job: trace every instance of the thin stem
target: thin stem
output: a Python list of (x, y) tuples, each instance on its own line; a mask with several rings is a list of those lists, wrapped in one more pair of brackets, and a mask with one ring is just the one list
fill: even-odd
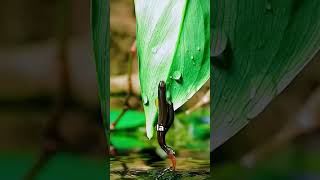
[(57, 2), (57, 28), (56, 34), (57, 38), (57, 55), (56, 59), (59, 67), (59, 81), (60, 91), (57, 97), (56, 102), (55, 110), (51, 118), (46, 125), (44, 135), (44, 144), (39, 155), (38, 159), (32, 167), (28, 172), (24, 178), (28, 180), (34, 179), (40, 171), (46, 164), (57, 152), (61, 150), (64, 142), (59, 133), (58, 128), (66, 108), (71, 101), (71, 93), (69, 68), (67, 56), (68, 41), (70, 14), (70, 1), (66, 0), (61, 0)]
[[(132, 66), (133, 58), (135, 55), (135, 54), (131, 47), (131, 53), (127, 53), (128, 65), (128, 82), (127, 80), (128, 86), (128, 91), (124, 102), (124, 106), (121, 112), (114, 122), (111, 124), (110, 129), (111, 130), (113, 130), (118, 123), (128, 110), (132, 108), (130, 105), (129, 101), (131, 96), (132, 96), (133, 92), (132, 91)], [(135, 42), (134, 43), (135, 45)]]

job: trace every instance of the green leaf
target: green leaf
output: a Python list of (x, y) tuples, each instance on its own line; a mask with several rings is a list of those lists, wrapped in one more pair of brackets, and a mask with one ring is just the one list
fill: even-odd
[[(119, 120), (117, 124), (115, 127), (116, 130), (134, 128), (140, 127), (144, 125), (145, 121), (145, 117), (143, 113), (141, 112), (129, 110), (123, 115), (120, 121)], [(113, 123), (119, 115), (122, 112), (120, 111), (116, 111), (114, 110), (110, 112), (110, 123)]]
[(137, 23), (137, 47), (139, 63), (139, 74), (142, 93), (143, 98), (148, 100), (144, 104), (144, 108), (146, 116), (146, 125), (148, 138), (153, 137), (154, 124), (157, 114), (157, 108), (155, 104), (157, 97), (157, 90), (159, 82), (163, 80), (167, 83), (168, 97), (173, 103), (175, 110), (182, 105), (198, 91), (203, 84), (209, 79), (210, 71), (210, 19), (209, 10), (210, 12), (209, 0), (203, 0), (199, 1), (195, 0), (135, 0), (135, 7)]
[(150, 147), (150, 145), (146, 143), (142, 140), (135, 136), (131, 135), (125, 135), (114, 133), (112, 133), (111, 136), (111, 144), (117, 149), (127, 150), (138, 149), (143, 149), (149, 147)]
[[(108, 131), (110, 126), (108, 117), (109, 111), (109, 92), (110, 88), (109, 86), (110, 82), (109, 75), (109, 46), (110, 48), (109, 42), (110, 38), (109, 37), (110, 22), (109, 13), (110, 12), (109, 5), (109, 0), (91, 0), (91, 32), (93, 47), (94, 57), (96, 65), (96, 69), (98, 82), (98, 90), (101, 108), (102, 115), (105, 127), (105, 134), (108, 145), (110, 141), (109, 133)], [(105, 169), (109, 172), (110, 166), (107, 162)]]
[(98, 83), (99, 99), (100, 99), (102, 115), (106, 126), (106, 128), (110, 127), (108, 118), (109, 110), (109, 101), (107, 101), (109, 98), (109, 57), (109, 0), (91, 0), (91, 23), (94, 55), (95, 59), (97, 75)]
[(212, 95), (211, 108), (212, 125), (211, 128), (212, 139), (211, 144), (211, 151), (219, 146), (245, 126), (248, 122), (262, 112), (272, 99), (282, 92), (295, 77), (313, 57), (320, 47), (320, 1), (316, 0), (228, 0), (212, 0), (211, 6), (212, 53), (211, 59), (213, 66), (211, 77), (211, 91)]
[(194, 127), (193, 129), (193, 133), (194, 139), (209, 139), (210, 137), (210, 126), (207, 124), (194, 124), (193, 127)]

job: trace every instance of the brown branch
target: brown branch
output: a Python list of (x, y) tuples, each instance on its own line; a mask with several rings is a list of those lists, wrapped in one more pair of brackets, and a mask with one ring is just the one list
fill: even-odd
[[(113, 130), (118, 123), (128, 110), (131, 109), (130, 102), (129, 104), (130, 97), (134, 94), (132, 88), (132, 62), (134, 58), (136, 55), (136, 43), (135, 40), (130, 50), (130, 54), (128, 53), (127, 52), (127, 56), (129, 60), (128, 65), (127, 84), (127, 95), (124, 102), (124, 106), (122, 110), (122, 111), (117, 118), (110, 126), (110, 130)], [(125, 162), (121, 161), (118, 157), (115, 158), (119, 161), (120, 161), (124, 169), (125, 174), (127, 171), (128, 173), (128, 167)], [(114, 153), (116, 153), (116, 151), (117, 150), (113, 149)]]
[(136, 53), (136, 49), (135, 44), (137, 42), (134, 42), (130, 50), (130, 53), (127, 53), (128, 65), (127, 83), (127, 95), (125, 99), (124, 104), (122, 111), (116, 119), (110, 126), (110, 130), (113, 130), (118, 123), (128, 110), (132, 108), (129, 102), (130, 98), (132, 95), (133, 94), (132, 89), (132, 63), (134, 56), (135, 58)]
[(124, 107), (119, 115), (119, 117), (118, 115), (116, 119), (110, 126), (110, 130), (113, 130), (117, 124), (129, 109), (129, 107), (128, 106), (124, 106)]
[(56, 103), (55, 110), (52, 117), (46, 125), (44, 135), (44, 145), (43, 145), (39, 156), (36, 162), (26, 175), (24, 179), (30, 180), (35, 178), (36, 176), (45, 165), (58, 151), (62, 149), (63, 143), (64, 142), (59, 133), (58, 127), (65, 112), (65, 108), (72, 102), (71, 97), (71, 93), (69, 68), (67, 56), (68, 43), (69, 25), (69, 20), (70, 2), (62, 0), (57, 2), (57, 13), (59, 14), (57, 22), (57, 60), (59, 67), (60, 92), (57, 97)]
[(47, 146), (42, 149), (44, 150), (41, 151), (37, 161), (35, 163), (24, 178), (26, 180), (30, 180), (35, 179), (36, 176), (49, 160), (56, 154), (57, 150), (57, 143), (56, 145), (53, 141), (51, 145), (50, 146), (48, 142), (47, 145)]
[(111, 88), (110, 89), (110, 95), (122, 94), (124, 93), (129, 94), (128, 89), (131, 89), (131, 91), (130, 91), (132, 96), (140, 96), (140, 92), (139, 79), (138, 74), (134, 73), (132, 73), (130, 79), (131, 83), (131, 87), (129, 87), (128, 78), (129, 75), (127, 74), (115, 76), (111, 76), (110, 79), (110, 87), (113, 87)]
[(129, 60), (128, 63), (128, 83), (127, 81), (128, 85), (128, 92), (127, 96), (129, 96), (126, 98), (130, 98), (128, 97), (131, 96), (132, 92), (132, 82), (131, 78), (132, 74), (132, 64), (133, 58), (132, 54), (131, 57), (128, 52), (127, 55), (127, 56)]

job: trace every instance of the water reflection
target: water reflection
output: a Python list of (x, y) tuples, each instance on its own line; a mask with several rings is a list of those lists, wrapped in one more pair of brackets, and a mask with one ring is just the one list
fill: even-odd
[[(167, 161), (149, 154), (131, 154), (118, 156), (110, 160), (111, 165), (111, 169), (110, 176), (112, 180), (121, 179), (156, 179), (160, 180), (165, 179), (169, 180), (178, 179), (195, 179), (199, 180), (204, 179), (209, 179), (210, 169), (210, 162), (209, 153), (184, 151), (186, 152), (181, 152), (177, 158), (177, 167), (176, 171), (171, 171), (173, 170), (167, 168), (169, 164)], [(192, 157), (190, 156), (192, 153)]]

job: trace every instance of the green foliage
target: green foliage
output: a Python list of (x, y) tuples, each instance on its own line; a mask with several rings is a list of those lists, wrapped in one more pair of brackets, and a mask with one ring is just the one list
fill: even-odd
[(137, 47), (139, 63), (139, 73), (142, 96), (144, 100), (144, 108), (146, 116), (146, 126), (148, 139), (153, 136), (154, 124), (157, 113), (157, 108), (155, 104), (157, 97), (157, 90), (159, 82), (162, 80), (167, 83), (168, 97), (174, 104), (174, 109), (178, 108), (194, 95), (209, 78), (210, 70), (210, 62), (209, 58), (210, 48), (210, 29), (209, 25), (210, 19), (209, 10), (210, 12), (209, 0), (195, 1), (197, 0), (155, 0), (151, 1), (135, 0), (135, 7), (137, 23)]
[[(185, 113), (177, 114), (177, 115), (172, 128), (170, 130), (167, 135), (167, 143), (175, 148), (175, 150), (184, 149), (195, 150), (208, 151), (210, 134), (209, 117), (209, 109), (201, 109), (199, 110), (187, 115)], [(143, 127), (145, 123), (145, 118), (144, 113), (130, 110), (121, 119), (115, 128), (110, 135), (110, 141), (112, 146), (119, 150), (129, 150), (140, 149), (155, 148), (159, 148), (158, 143), (155, 137), (151, 142), (146, 140), (148, 139), (144, 135), (146, 132)], [(111, 110), (110, 115), (111, 122), (114, 122), (120, 113), (120, 111), (116, 110)], [(162, 150), (156, 152), (163, 152)]]
[[(140, 127), (145, 124), (145, 118), (144, 113), (136, 111), (130, 110), (125, 113), (115, 127), (116, 130), (120, 129), (124, 129), (135, 128)], [(119, 115), (121, 112), (122, 111), (114, 110), (110, 112), (110, 123), (113, 123)]]
[(211, 150), (216, 148), (240, 130), (252, 119), (262, 112), (272, 99), (282, 92), (287, 86), (312, 58), (320, 47), (320, 1), (316, 0), (244, 0), (216, 0), (211, 3), (212, 58), (211, 89), (212, 96), (211, 103), (211, 116), (213, 119), (211, 130), (213, 140), (211, 143)]
[(111, 144), (117, 149), (125, 150), (142, 149), (149, 148), (151, 147), (150, 144), (146, 143), (142, 138), (138, 136), (134, 133), (126, 134), (116, 133), (114, 133), (110, 135)]
[[(122, 117), (115, 127), (115, 131), (110, 135), (110, 139), (112, 146), (113, 146), (117, 149), (124, 150), (140, 149), (149, 148), (150, 146), (151, 145), (144, 141), (146, 140), (143, 135), (144, 132), (139, 131), (138, 127), (142, 127), (145, 123), (145, 118), (144, 113), (136, 111), (130, 110), (129, 109)], [(116, 110), (111, 110), (110, 115), (110, 123), (114, 122), (121, 112), (122, 111)]]

